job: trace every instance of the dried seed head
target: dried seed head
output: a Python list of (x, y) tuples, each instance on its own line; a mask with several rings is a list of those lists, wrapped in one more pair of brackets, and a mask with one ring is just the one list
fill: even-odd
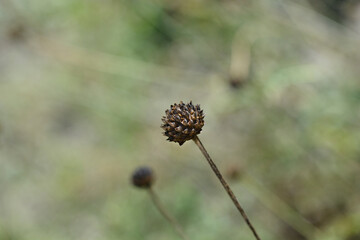
[(187, 104), (184, 104), (181, 100), (179, 104), (170, 105), (170, 109), (165, 111), (166, 115), (162, 118), (163, 124), (160, 126), (165, 130), (164, 135), (168, 137), (168, 141), (178, 142), (181, 146), (185, 141), (193, 139), (196, 135), (200, 133), (204, 124), (204, 117), (203, 110), (200, 109), (200, 105), (193, 105), (191, 101)]
[(133, 173), (132, 178), (132, 182), (134, 186), (141, 188), (150, 188), (154, 181), (154, 175), (152, 170), (148, 167), (138, 167)]

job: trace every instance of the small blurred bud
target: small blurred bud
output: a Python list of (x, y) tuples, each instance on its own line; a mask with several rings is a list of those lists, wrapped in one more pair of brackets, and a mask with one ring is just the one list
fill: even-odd
[(150, 188), (152, 185), (154, 181), (154, 175), (152, 169), (151, 169), (148, 167), (138, 167), (133, 173), (132, 178), (132, 182), (134, 186), (141, 188)]

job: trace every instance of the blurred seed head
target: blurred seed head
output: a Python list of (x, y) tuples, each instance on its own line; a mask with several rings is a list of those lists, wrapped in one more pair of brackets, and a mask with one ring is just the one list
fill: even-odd
[(132, 177), (132, 182), (134, 186), (141, 188), (150, 188), (152, 185), (155, 179), (154, 174), (151, 168), (144, 166), (143, 167), (139, 167), (133, 172)]
[(184, 104), (181, 100), (179, 104), (170, 105), (170, 109), (165, 111), (166, 115), (162, 117), (163, 125), (162, 123), (161, 128), (165, 130), (164, 135), (168, 137), (167, 140), (179, 143), (180, 146), (185, 142), (192, 139), (201, 132), (202, 128), (204, 125), (204, 117), (203, 110), (200, 109), (200, 105), (193, 105), (191, 100), (189, 104)]

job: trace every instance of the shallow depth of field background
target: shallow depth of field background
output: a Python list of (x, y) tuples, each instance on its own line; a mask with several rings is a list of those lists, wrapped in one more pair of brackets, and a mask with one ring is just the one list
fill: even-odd
[(124, 0), (0, 0), (0, 240), (166, 240), (179, 239), (171, 227), (156, 210), (145, 191), (134, 189), (129, 182), (132, 171), (141, 164), (154, 168), (157, 179), (154, 187), (164, 204), (181, 224), (192, 240), (240, 239), (249, 240), (254, 238), (194, 143), (188, 142), (181, 146), (166, 141), (159, 126), (165, 110), (172, 104), (181, 100), (201, 105), (206, 115), (204, 128), (199, 137), (230, 184), (263, 240), (303, 240), (360, 240), (360, 66), (360, 6), (357, 1), (233, 0), (130, 1)]

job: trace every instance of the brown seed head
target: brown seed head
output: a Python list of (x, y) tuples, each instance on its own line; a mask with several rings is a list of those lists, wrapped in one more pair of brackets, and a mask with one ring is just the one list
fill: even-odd
[(148, 167), (138, 167), (133, 173), (132, 178), (132, 182), (134, 185), (135, 186), (141, 188), (150, 188), (153, 183), (155, 178), (154, 177), (153, 171)]
[(170, 109), (165, 111), (166, 115), (162, 117), (163, 124), (160, 126), (165, 130), (164, 135), (168, 137), (168, 141), (178, 142), (180, 146), (186, 141), (193, 139), (196, 135), (200, 133), (204, 124), (204, 117), (203, 110), (200, 109), (200, 105), (193, 105), (191, 100), (189, 104), (184, 104), (181, 100), (179, 104), (170, 105)]

